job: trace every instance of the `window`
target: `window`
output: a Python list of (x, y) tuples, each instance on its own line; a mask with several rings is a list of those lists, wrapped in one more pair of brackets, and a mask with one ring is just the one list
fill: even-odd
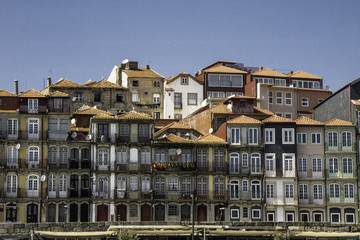
[(169, 177), (169, 191), (176, 191), (180, 190), (178, 188), (178, 177)]
[(344, 197), (347, 198), (354, 198), (354, 185), (352, 184), (344, 184)]
[(139, 137), (144, 138), (148, 138), (149, 136), (149, 125), (145, 124), (139, 124)]
[(311, 143), (314, 144), (321, 144), (321, 133), (312, 133), (311, 136)]
[(307, 98), (302, 98), (302, 107), (308, 107), (309, 105), (309, 99)]
[(182, 119), (182, 114), (174, 114), (174, 119)]
[(285, 95), (285, 104), (288, 105), (292, 105), (292, 94), (288, 92), (286, 92)]
[(16, 196), (17, 190), (17, 176), (15, 175), (8, 175), (6, 178), (6, 192), (8, 197), (18, 197)]
[(275, 144), (275, 129), (273, 128), (265, 128), (265, 144)]
[(293, 171), (294, 169), (294, 155), (285, 154), (283, 155), (284, 161), (284, 171)]
[(249, 128), (248, 131), (249, 137), (248, 141), (249, 145), (257, 145), (258, 143), (258, 129), (256, 128)]
[(275, 220), (275, 214), (273, 213), (267, 213), (267, 222), (274, 222)]
[(35, 118), (30, 118), (32, 119), (28, 119), (28, 130), (29, 138), (34, 137), (36, 134), (36, 137), (39, 133), (39, 119)]
[(186, 164), (191, 162), (191, 150), (189, 149), (183, 149), (181, 153), (181, 163)]
[(177, 109), (182, 109), (182, 93), (174, 93), (174, 108)]
[(354, 214), (352, 213), (345, 213), (345, 221), (347, 224), (350, 223), (355, 223), (355, 219), (354, 221), (355, 217), (354, 219)]
[(276, 92), (276, 104), (282, 104), (282, 92)]
[(108, 149), (99, 149), (98, 152), (98, 162), (99, 166), (108, 166), (109, 162), (109, 153)]
[[(17, 167), (18, 161), (18, 148), (17, 150), (15, 146), (9, 146), (7, 149), (7, 166), (10, 167)], [(56, 155), (54, 159), (56, 160)]]
[(197, 93), (188, 93), (188, 105), (197, 105)]
[(282, 117), (282, 113), (275, 113), (276, 116)]
[(197, 189), (198, 189), (197, 193), (200, 195), (207, 195), (207, 189), (208, 185), (207, 182), (207, 178), (205, 177), (198, 177), (197, 182)]
[(315, 172), (321, 172), (322, 170), (322, 159), (320, 158), (313, 158), (312, 161), (312, 171)]
[(352, 138), (351, 134), (352, 136), (351, 132), (342, 132), (342, 146), (345, 147), (351, 147), (352, 143)]
[(343, 161), (343, 173), (346, 174), (346, 173), (351, 174), (353, 173), (353, 162), (351, 158), (344, 158)]
[(153, 87), (160, 87), (161, 86), (160, 81), (153, 81)]
[(133, 80), (132, 83), (133, 88), (134, 87), (138, 87), (139, 85), (139, 81), (137, 80)]
[(130, 191), (138, 191), (138, 177), (134, 176), (131, 176), (130, 179)]
[(126, 191), (126, 177), (122, 176), (119, 176), (117, 179), (117, 190), (124, 191)]
[(336, 158), (330, 158), (329, 161), (329, 172), (335, 174), (337, 174), (339, 169), (338, 159)]
[(101, 100), (101, 93), (99, 92), (95, 92), (94, 95), (94, 102), (100, 102)]
[(208, 163), (207, 154), (207, 150), (205, 149), (199, 149), (197, 152), (197, 167), (202, 168), (208, 167), (207, 166), (207, 161)]
[(69, 124), (69, 120), (65, 119), (60, 119), (60, 131), (63, 132), (68, 132), (70, 131)]
[(252, 181), (251, 183), (252, 199), (261, 199), (261, 188), (260, 181)]
[(273, 104), (273, 92), (270, 91), (269, 94), (268, 99), (269, 97), (268, 102), (269, 100), (269, 104)]
[(307, 159), (305, 158), (299, 158), (298, 161), (298, 171), (301, 172), (307, 172)]
[(223, 74), (219, 75), (215, 74), (209, 74), (208, 77), (208, 86), (213, 87), (243, 87), (243, 76), (241, 75), (227, 75)]
[(274, 82), (272, 78), (254, 78), (254, 80), (257, 80), (257, 83), (262, 83), (273, 84), (273, 82)]
[(155, 189), (154, 189), (156, 194), (162, 195), (165, 194), (165, 178), (163, 177), (156, 177), (155, 180)]
[(168, 210), (168, 216), (177, 216), (178, 214), (178, 206), (176, 205), (169, 205)]
[(236, 143), (236, 145), (240, 144), (240, 128), (231, 128), (231, 144), (235, 145)]
[(230, 182), (230, 200), (238, 200), (240, 196), (239, 193), (239, 181), (233, 180), (231, 181)]
[(314, 221), (317, 222), (322, 222), (322, 213), (314, 213)]
[(292, 114), (290, 113), (285, 113), (285, 118), (290, 119), (292, 119)]
[(127, 153), (126, 148), (121, 148), (117, 150), (116, 159), (117, 164), (126, 164), (127, 162)]
[(132, 95), (132, 102), (135, 103), (136, 103), (140, 102), (139, 95), (137, 92), (133, 92), (131, 93)]
[(27, 189), (29, 193), (33, 193), (36, 195), (32, 195), (30, 194), (29, 197), (32, 197), (37, 196), (38, 189), (39, 185), (39, 177), (35, 175), (32, 175), (28, 176), (28, 189)]
[(155, 162), (158, 163), (165, 163), (165, 150), (161, 149), (156, 149), (155, 152)]
[(116, 101), (119, 102), (124, 102), (124, 99), (123, 94), (118, 94), (120, 93), (116, 94)]
[(75, 96), (73, 100), (75, 100), (77, 102), (82, 102), (83, 100), (83, 93), (75, 93)]
[(269, 198), (274, 198), (274, 184), (267, 184), (266, 187), (266, 197)]
[(100, 124), (99, 122), (98, 127), (98, 139), (101, 139), (102, 141), (102, 136), (104, 136), (104, 140), (106, 141), (108, 136), (108, 124)]
[(260, 173), (261, 167), (261, 165), (260, 154), (251, 154), (251, 173)]
[(153, 112), (153, 119), (160, 119), (161, 117), (160, 116), (160, 112)]
[(285, 184), (285, 198), (294, 198), (294, 185), (292, 184)]
[(231, 218), (232, 219), (239, 219), (240, 215), (239, 211), (240, 213), (240, 210), (238, 209), (232, 209), (230, 210)]
[(49, 131), (54, 132), (56, 132), (58, 129), (58, 120), (56, 119), (49, 119)]
[(56, 164), (57, 154), (57, 148), (55, 147), (49, 147), (48, 152), (48, 160), (49, 164)]
[(224, 167), (224, 165), (225, 155), (224, 150), (220, 149), (215, 149), (214, 152), (214, 167)]
[(248, 207), (243, 207), (243, 218), (248, 218), (249, 217), (248, 212)]
[(8, 135), (17, 135), (18, 133), (18, 119), (8, 119), (7, 124), (8, 122), (7, 131)]
[(38, 111), (38, 99), (28, 99), (28, 112), (31, 113), (37, 113)]
[(255, 219), (261, 219), (261, 216), (260, 209), (252, 209), (252, 218)]
[(154, 93), (153, 96), (153, 103), (156, 104), (160, 104), (160, 94), (158, 93)]
[(282, 143), (285, 144), (294, 144), (294, 129), (287, 128), (283, 128), (282, 131)]
[(28, 148), (28, 162), (30, 166), (34, 167), (38, 165), (39, 163), (39, 148), (34, 146), (32, 146)]
[(248, 190), (248, 180), (243, 180), (242, 183), (242, 192), (247, 192)]
[(340, 213), (331, 213), (331, 223), (340, 223)]
[(208, 97), (211, 98), (225, 98), (225, 93), (223, 92), (208, 92)]
[(307, 134), (305, 133), (298, 133), (297, 136), (297, 143), (300, 144), (306, 144), (307, 142)]
[(247, 153), (243, 153), (242, 156), (242, 167), (248, 167), (248, 154)]
[(129, 213), (130, 217), (138, 217), (138, 206), (135, 204), (131, 204), (130, 206)]
[(337, 132), (329, 132), (328, 135), (328, 146), (331, 147), (337, 147), (338, 145), (338, 136)]
[(275, 79), (275, 84), (273, 85), (278, 86), (286, 86), (286, 80), (282, 79)]
[(130, 132), (130, 129), (129, 124), (120, 124), (119, 129), (119, 133), (121, 137), (128, 137)]
[(151, 153), (150, 149), (142, 148), (140, 151), (141, 164), (150, 164), (151, 160)]
[(141, 191), (142, 193), (146, 193), (150, 192), (150, 177), (141, 177)]
[(218, 177), (214, 178), (214, 195), (224, 195), (225, 189), (224, 191), (225, 187), (225, 182), (224, 178), (221, 178)]
[(188, 85), (189, 81), (188, 83), (188, 77), (182, 77), (181, 80), (182, 78), (181, 84), (184, 85)]
[(317, 184), (313, 185), (313, 196), (314, 200), (322, 200), (323, 198), (323, 186), (320, 184)]
[[(67, 186), (67, 180), (66, 175), (62, 174), (61, 176), (60, 174), (59, 183), (59, 187), (60, 195), (64, 197), (65, 196), (66, 196)], [(62, 195), (63, 193), (64, 195)]]
[(286, 213), (286, 221), (289, 222), (293, 222), (294, 220), (294, 213)]
[(340, 185), (338, 184), (330, 184), (329, 189), (330, 187), (330, 198), (339, 198), (340, 196)]
[(130, 163), (138, 163), (138, 149), (136, 148), (131, 148), (130, 151)]
[(182, 186), (181, 193), (185, 195), (190, 195), (191, 193), (191, 178), (189, 177), (183, 177), (181, 183), (181, 188)]
[(62, 109), (63, 99), (59, 98), (55, 98), (54, 101), (54, 109)]
[(239, 154), (235, 153), (231, 153), (230, 156), (230, 173), (233, 174), (239, 173)]
[(304, 184), (300, 184), (299, 187), (299, 199), (302, 200), (308, 200), (308, 185)]
[(265, 170), (268, 171), (275, 171), (275, 154), (265, 154)]

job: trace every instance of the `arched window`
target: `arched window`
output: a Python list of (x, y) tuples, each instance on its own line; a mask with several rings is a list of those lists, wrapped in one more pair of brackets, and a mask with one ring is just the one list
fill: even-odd
[(233, 200), (238, 200), (240, 196), (239, 193), (239, 181), (235, 180), (231, 180), (233, 181), (230, 181), (230, 199)]

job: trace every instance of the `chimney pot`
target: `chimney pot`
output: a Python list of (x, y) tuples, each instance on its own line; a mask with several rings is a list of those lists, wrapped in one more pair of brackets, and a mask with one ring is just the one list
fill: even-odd
[(20, 94), (19, 93), (18, 90), (18, 80), (15, 79), (14, 82), (14, 90), (16, 95)]
[(263, 70), (263, 67), (260, 67), (260, 70)]
[(51, 85), (51, 78), (49, 76), (47, 79), (47, 87), (50, 87)]
[(150, 66), (148, 65), (146, 65), (146, 69), (150, 70)]
[(293, 74), (294, 73), (291, 69), (290, 72), (290, 74)]

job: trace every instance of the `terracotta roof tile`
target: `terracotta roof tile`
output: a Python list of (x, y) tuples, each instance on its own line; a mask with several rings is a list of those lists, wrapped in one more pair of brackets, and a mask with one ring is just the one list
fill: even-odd
[(164, 77), (154, 71), (150, 69), (143, 68), (139, 68), (136, 70), (123, 70), (124, 73), (127, 74), (128, 77), (132, 77), (149, 78), (164, 78)]
[(61, 87), (67, 88), (65, 87), (74, 88), (79, 88), (83, 87), (82, 85), (75, 83), (66, 79), (60, 79), (60, 80), (55, 83), (56, 84), (51, 85), (52, 88)]
[(358, 105), (360, 105), (360, 100), (351, 100), (353, 104)]
[[(172, 82), (180, 77), (181, 77), (185, 76), (190, 78), (198, 83), (202, 85), (203, 83), (204, 82), (197, 79), (193, 76), (191, 74), (184, 72), (182, 72), (180, 73), (174, 77), (169, 77), (164, 80), (168, 83), (171, 83)], [(181, 82), (181, 79), (180, 80)]]
[(96, 119), (114, 119), (115, 117), (115, 116), (107, 114), (101, 113), (97, 114), (93, 117)]
[(222, 113), (227, 114), (232, 113), (230, 109), (226, 106), (223, 104), (219, 104), (215, 106), (210, 108), (209, 111), (212, 113)]
[(130, 112), (125, 113), (121, 115), (118, 115), (117, 118), (120, 119), (154, 119), (148, 114), (134, 111), (130, 111)]
[(325, 126), (353, 126), (355, 125), (351, 122), (343, 120), (336, 118), (330, 120), (326, 122), (325, 121)]
[(232, 73), (247, 74), (247, 72), (245, 71), (240, 70), (233, 68), (224, 66), (220, 64), (218, 64), (204, 70), (202, 71), (204, 72), (221, 73)]
[(105, 111), (95, 108), (91, 107), (87, 107), (87, 108), (74, 112), (75, 115), (94, 115), (103, 114), (112, 115), (112, 113)]
[(47, 96), (52, 97), (69, 97), (69, 94), (58, 91), (56, 91), (51, 93)]
[(295, 121), (285, 118), (274, 115), (272, 116), (271, 116), (263, 120), (263, 123), (295, 123)]
[(106, 80), (101, 80), (101, 81), (93, 83), (88, 87), (95, 88), (109, 88), (122, 89), (126, 89), (125, 87), (112, 83)]
[(267, 68), (264, 69), (253, 73), (250, 75), (257, 76), (262, 76), (279, 77), (287, 77), (287, 75), (283, 74)]
[(19, 97), (34, 98), (45, 98), (46, 96), (38, 91), (34, 89), (30, 89), (24, 92), (19, 94)]
[(235, 118), (228, 121), (228, 123), (232, 123), (245, 124), (261, 124), (261, 121), (258, 120), (244, 115), (242, 115), (240, 116)]
[(199, 138), (195, 140), (195, 143), (213, 144), (215, 143), (220, 144), (218, 143), (222, 144), (225, 144), (226, 143), (224, 139), (220, 138), (209, 133), (207, 134), (206, 135)]
[(296, 120), (296, 124), (299, 125), (307, 125), (318, 126), (322, 126), (325, 124), (322, 122), (320, 122), (310, 118), (303, 116), (301, 117)]
[(89, 132), (89, 128), (76, 127), (75, 125), (71, 125), (71, 131), (87, 132)]
[(177, 136), (173, 134), (171, 134), (167, 136), (166, 135), (166, 139), (170, 141), (170, 142), (177, 143), (194, 143), (194, 141), (192, 140), (187, 139)]
[(269, 110), (260, 108), (256, 106), (252, 107), (257, 111), (267, 115), (274, 115), (274, 113)]
[(0, 110), (1, 113), (17, 113), (18, 112), (18, 108), (17, 110)]
[(292, 74), (290, 74), (290, 77), (295, 78), (299, 78), (312, 79), (316, 79), (320, 80), (323, 78), (307, 73), (302, 71), (298, 71)]
[(16, 97), (17, 95), (5, 89), (1, 89), (3, 90), (0, 90), (0, 96), (3, 97)]
[(87, 85), (85, 86), (90, 85), (91, 85), (97, 82), (91, 79), (90, 79), (83, 85)]
[(165, 126), (156, 132), (155, 131), (154, 137), (157, 137), (161, 135), (165, 132), (170, 129), (178, 129), (193, 130), (193, 128), (184, 124), (177, 122), (175, 122), (175, 121), (171, 123), (166, 126)]

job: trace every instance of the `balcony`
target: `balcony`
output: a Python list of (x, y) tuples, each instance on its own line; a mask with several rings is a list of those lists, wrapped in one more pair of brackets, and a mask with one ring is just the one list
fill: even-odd
[(225, 163), (224, 162), (222, 166), (213, 166), (213, 171), (216, 172), (226, 172), (227, 171), (227, 167)]
[(128, 165), (126, 164), (117, 164), (116, 169), (118, 171), (128, 171)]
[(300, 199), (299, 197), (299, 205), (323, 205), (325, 201), (323, 198), (319, 199), (315, 199), (311, 196), (306, 199)]
[(116, 142), (119, 143), (129, 143), (130, 141), (130, 135), (124, 136), (117, 134), (115, 135), (116, 139)]
[(34, 114), (41, 113), (46, 113), (47, 106), (39, 106), (36, 108), (31, 109), (27, 106), (29, 105), (20, 105), (20, 112), (25, 112)]
[(108, 171), (110, 167), (108, 166), (110, 165), (98, 165), (97, 168), (98, 171)]
[(167, 198), (167, 196), (165, 192), (159, 192), (155, 191), (154, 194), (154, 199), (163, 199)]
[(327, 195), (328, 203), (357, 203), (357, 194), (353, 194), (352, 198), (350, 195), (347, 195), (346, 198), (344, 194), (341, 194), (337, 197), (331, 197), (329, 194)]
[(116, 193), (115, 195), (117, 199), (126, 199), (127, 197), (126, 190), (124, 189), (115, 189)]
[(323, 178), (324, 176), (324, 170), (318, 171), (314, 171), (311, 169), (310, 169), (306, 171), (298, 171), (298, 177), (301, 178)]
[(208, 172), (209, 171), (209, 167), (207, 166), (200, 166), (198, 163), (197, 166), (197, 171), (202, 172)]
[(27, 167), (30, 169), (40, 169), (40, 164), (38, 163), (27, 163)]
[(297, 196), (295, 195), (292, 196), (294, 197), (280, 195), (279, 196), (275, 196), (272, 198), (267, 197), (266, 199), (266, 203), (268, 204), (275, 205), (294, 205), (298, 204)]
[(151, 140), (152, 139), (148, 136), (138, 136), (138, 142), (143, 143), (149, 143)]
[(93, 191), (93, 195), (94, 199), (108, 199), (109, 195), (108, 197), (108, 192), (99, 191), (95, 191), (94, 193)]
[(356, 171), (351, 172), (349, 173), (347, 172), (345, 173), (341, 171), (337, 170), (338, 171), (334, 170), (327, 170), (326, 173), (327, 173), (327, 177), (330, 178), (356, 178), (357, 176)]
[(290, 170), (288, 171), (284, 170), (283, 173), (283, 177), (295, 177), (296, 175), (296, 174), (295, 170)]
[(265, 171), (265, 177), (276, 177), (276, 171), (274, 170), (270, 171), (266, 170), (268, 171)]
[(6, 163), (7, 161), (6, 167), (9, 168), (19, 168), (18, 159), (19, 158), (7, 158), (7, 159)]
[(339, 142), (337, 146), (329, 146), (329, 145), (327, 142), (325, 145), (325, 151), (334, 152), (342, 151), (345, 152), (351, 152), (356, 151), (356, 144), (355, 142), (350, 145), (352, 146), (344, 146)]
[(68, 139), (69, 133), (70, 132), (64, 131), (50, 131), (50, 129), (47, 133), (47, 138), (50, 140), (59, 140), (66, 141)]

